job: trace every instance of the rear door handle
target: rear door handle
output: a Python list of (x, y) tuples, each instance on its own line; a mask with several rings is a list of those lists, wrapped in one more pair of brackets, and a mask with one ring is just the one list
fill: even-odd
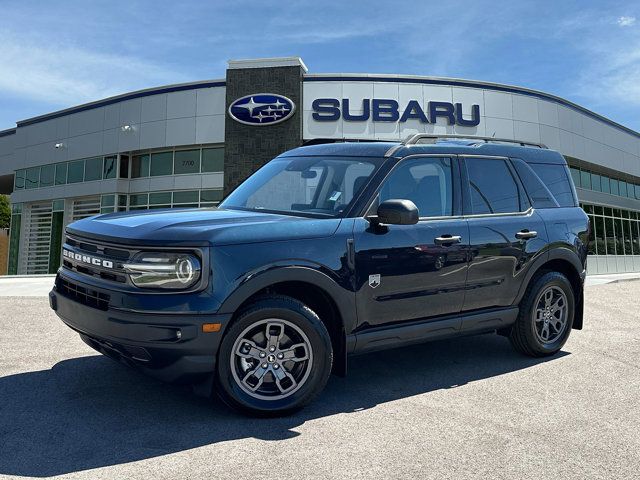
[(447, 234), (443, 235), (435, 238), (434, 241), (436, 245), (459, 243), (461, 242), (461, 236), (454, 236)]
[(526, 229), (523, 229), (515, 234), (516, 238), (521, 239), (528, 239), (537, 237), (537, 232), (535, 231), (530, 231)]

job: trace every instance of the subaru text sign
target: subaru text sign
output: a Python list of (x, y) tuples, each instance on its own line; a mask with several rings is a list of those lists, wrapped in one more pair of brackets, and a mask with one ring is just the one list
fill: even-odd
[(280, 95), (267, 93), (260, 93), (244, 96), (234, 101), (229, 107), (228, 111), (230, 116), (235, 120), (243, 124), (260, 126), (277, 124), (286, 120), (292, 116), (295, 111), (295, 105), (293, 101), (286, 97)]
[(474, 103), (469, 110), (464, 109), (462, 104), (437, 101), (425, 102), (424, 106), (418, 100), (410, 100), (401, 108), (398, 101), (391, 99), (363, 99), (361, 104), (351, 105), (349, 99), (344, 98), (340, 100), (333, 98), (317, 98), (312, 103), (312, 118), (317, 121), (326, 122), (336, 121), (341, 118), (346, 121), (398, 122), (403, 123), (413, 118), (423, 123), (436, 123), (438, 118), (444, 119), (447, 124), (472, 127), (479, 125), (480, 121), (480, 106)]

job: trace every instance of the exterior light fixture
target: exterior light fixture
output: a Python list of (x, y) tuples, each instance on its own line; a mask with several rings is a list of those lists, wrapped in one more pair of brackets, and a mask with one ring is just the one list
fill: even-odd
[(127, 124), (122, 126), (121, 129), (122, 132), (131, 132), (135, 129), (132, 126)]
[(59, 149), (64, 147), (64, 144), (60, 142), (54, 145), (54, 148)]

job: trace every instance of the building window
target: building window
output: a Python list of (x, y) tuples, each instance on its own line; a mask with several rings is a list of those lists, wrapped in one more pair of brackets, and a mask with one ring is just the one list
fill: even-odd
[(14, 185), (14, 189), (18, 190), (23, 189), (24, 189), (25, 185), (25, 170), (18, 170), (15, 172)]
[(202, 172), (222, 172), (224, 168), (224, 148), (204, 148), (202, 151)]
[(103, 161), (103, 157), (97, 158), (92, 158), (85, 160), (85, 172), (84, 181), (89, 181), (102, 180)]
[(131, 172), (131, 178), (149, 177), (149, 165), (150, 157), (147, 153), (143, 155), (137, 155), (132, 157)]
[(156, 176), (171, 175), (173, 166), (172, 164), (173, 160), (173, 156), (172, 152), (163, 152), (159, 153), (155, 153), (151, 154), (151, 159), (150, 176)]
[(606, 255), (640, 255), (640, 212), (586, 204), (582, 207), (589, 216), (591, 222), (592, 234), (590, 238), (589, 254)]
[(619, 181), (615, 179), (610, 179), (610, 193), (614, 195), (619, 195)]
[(127, 155), (120, 155), (120, 159), (119, 178), (129, 178), (129, 156)]
[(120, 211), (126, 211), (127, 209), (127, 195), (118, 195), (118, 203), (117, 210)]
[(68, 165), (65, 161), (65, 163), (62, 163), (56, 164), (55, 170), (55, 184), (58, 185), (63, 185), (67, 183), (67, 173)]
[(626, 197), (627, 195), (627, 183), (623, 181), (619, 181), (619, 192), (620, 196)]
[(103, 176), (104, 179), (109, 179), (116, 178), (117, 170), (117, 156), (104, 157)]
[(149, 208), (170, 208), (172, 200), (172, 192), (155, 192), (149, 194)]
[(189, 207), (193, 206), (197, 207), (199, 202), (199, 191), (195, 190), (190, 191), (177, 191), (173, 192), (173, 202), (174, 206)]
[(101, 208), (100, 212), (104, 214), (105, 213), (109, 213), (114, 212), (115, 208), (115, 195), (103, 195), (101, 198)]
[(26, 170), (25, 181), (25, 188), (28, 189), (38, 188), (39, 183), (40, 171), (40, 167), (33, 167)]
[(129, 196), (129, 206), (130, 210), (142, 209), (146, 209), (148, 205), (148, 194), (134, 194)]
[(49, 187), (54, 185), (55, 175), (55, 165), (51, 164), (52, 165), (46, 165), (41, 167), (40, 178), (40, 187)]
[(601, 176), (601, 191), (604, 193), (611, 193), (610, 181), (609, 177), (605, 176)]
[(582, 170), (580, 173), (580, 178), (581, 178), (580, 182), (581, 188), (587, 189), (591, 189), (591, 176), (590, 172)]
[(67, 183), (78, 183), (83, 181), (84, 177), (84, 160), (69, 162), (68, 169), (68, 174)]
[(209, 207), (217, 205), (221, 201), (223, 197), (223, 191), (219, 189), (213, 189), (209, 190), (202, 190), (200, 193), (200, 207)]
[(175, 152), (174, 171), (175, 174), (191, 174), (200, 172), (200, 149), (196, 150), (183, 150)]

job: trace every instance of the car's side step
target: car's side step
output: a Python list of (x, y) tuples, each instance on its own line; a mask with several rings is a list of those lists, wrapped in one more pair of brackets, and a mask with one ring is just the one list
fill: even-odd
[(504, 328), (514, 323), (518, 314), (518, 307), (504, 308), (456, 316), (438, 320), (431, 319), (368, 330), (357, 334), (352, 349), (352, 353), (361, 353), (401, 346), (474, 333), (479, 333)]

